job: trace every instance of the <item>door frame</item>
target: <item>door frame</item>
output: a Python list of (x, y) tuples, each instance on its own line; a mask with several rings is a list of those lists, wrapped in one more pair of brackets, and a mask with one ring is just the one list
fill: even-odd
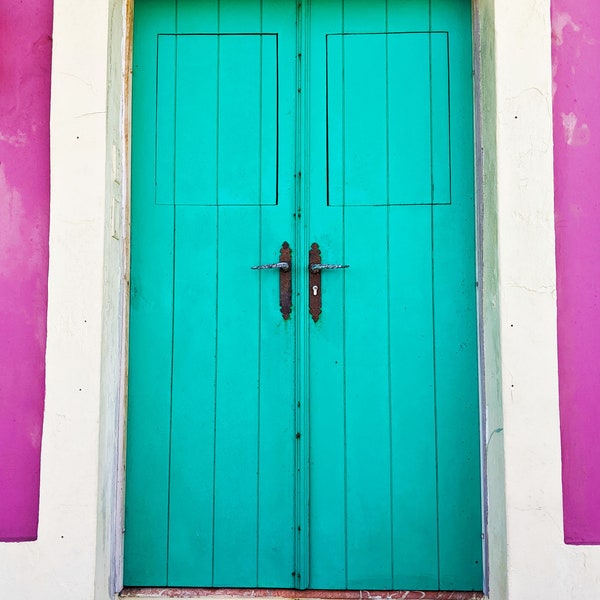
[[(46, 405), (42, 458), (40, 542), (18, 550), (2, 549), (0, 556), (7, 572), (30, 572), (31, 587), (40, 598), (45, 592), (42, 574), (53, 564), (54, 580), (68, 582), (63, 597), (112, 598), (121, 588), (124, 443), (126, 408), (128, 284), (129, 122), (133, 0), (103, 0), (93, 3), (54, 0), (54, 41), (51, 122), (51, 210)], [(546, 576), (548, 564), (572, 564), (573, 557), (562, 543), (556, 335), (551, 102), (550, 0), (525, 0), (517, 5), (506, 0), (473, 0), (474, 16), (475, 97), (479, 324), (484, 521), (489, 547), (485, 558), (492, 599), (518, 598), (535, 583), (538, 595), (567, 594), (568, 586)], [(72, 535), (63, 536), (65, 523), (76, 522)], [(65, 489), (79, 498), (75, 505), (65, 499)], [(532, 429), (543, 432), (539, 438), (529, 435)]]

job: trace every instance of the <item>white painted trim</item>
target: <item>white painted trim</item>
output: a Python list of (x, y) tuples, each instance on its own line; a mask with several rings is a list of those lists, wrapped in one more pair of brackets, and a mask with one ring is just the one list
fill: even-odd
[(479, 2), (472, 0), (473, 56), (473, 90), (475, 182), (475, 214), (476, 228), (475, 232), (476, 254), (477, 304), (478, 383), (480, 410), (480, 449), (482, 528), (483, 536), (482, 543), (483, 591), (488, 595), (489, 587), (489, 552), (487, 519), (488, 515), (487, 453), (486, 435), (487, 423), (485, 377), (484, 316), (483, 308), (484, 304), (483, 291), (484, 266), (483, 257), (483, 213), (484, 200), (483, 177), (483, 154), (482, 133), (483, 129), (482, 114), (482, 45), (481, 41), (482, 21)]

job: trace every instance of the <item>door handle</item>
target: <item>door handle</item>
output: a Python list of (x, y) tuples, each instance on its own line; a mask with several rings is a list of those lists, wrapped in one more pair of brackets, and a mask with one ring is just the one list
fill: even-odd
[(252, 270), (258, 270), (279, 269), (279, 284), (280, 310), (284, 320), (288, 320), (291, 312), (292, 298), (292, 289), (291, 270), (292, 264), (291, 253), (291, 249), (288, 242), (284, 241), (280, 250), (279, 262), (251, 267)]
[(285, 272), (290, 270), (290, 266), (289, 262), (277, 262), (279, 263), (274, 263), (262, 265), (254, 266), (251, 267), (252, 270), (261, 270), (274, 269), (278, 268), (283, 270)]
[(319, 270), (328, 269), (340, 269), (349, 268), (349, 265), (333, 264), (323, 264), (318, 263), (314, 264), (310, 264), (310, 270), (313, 272), (318, 272)]
[(317, 243), (313, 243), (309, 252), (309, 311), (315, 323), (317, 322), (322, 311), (321, 282), (321, 270), (327, 270), (345, 269), (350, 265), (336, 264), (325, 264), (321, 263), (321, 251)]

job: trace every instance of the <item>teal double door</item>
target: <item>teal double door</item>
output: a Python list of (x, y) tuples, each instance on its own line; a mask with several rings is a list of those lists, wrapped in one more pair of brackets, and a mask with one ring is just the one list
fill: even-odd
[[(474, 207), (471, 21), (469, 0), (137, 0), (135, 7), (133, 91), (131, 268), (125, 551), (125, 585), (158, 586), (341, 589), (482, 589)], [(321, 269), (318, 290), (308, 265), (312, 243), (319, 245), (321, 263), (347, 265), (344, 269)], [(291, 267), (253, 270), (251, 266), (288, 261)], [(279, 257), (283, 242), (290, 244), (291, 260)], [(290, 315), (282, 314), (281, 300), (292, 303)]]

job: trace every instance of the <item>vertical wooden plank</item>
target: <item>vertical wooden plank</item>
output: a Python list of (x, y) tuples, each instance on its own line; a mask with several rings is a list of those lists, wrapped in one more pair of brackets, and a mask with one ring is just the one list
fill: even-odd
[(390, 328), (392, 476), (394, 570), (393, 575), (394, 586), (409, 589), (438, 589), (437, 526), (437, 498), (434, 377), (433, 362), (433, 329), (431, 228), (430, 207), (391, 207), (390, 218), (389, 272), (390, 276)]
[(469, 1), (432, 0), (432, 29), (448, 29), (450, 38), (451, 107), (452, 205), (433, 207), (434, 254), (435, 341), (438, 447), (440, 586), (445, 589), (482, 589), (480, 483), (477, 354), (475, 254), (473, 133), (470, 5)]
[[(178, 205), (216, 205), (216, 177), (217, 161), (215, 150), (217, 131), (217, 90), (218, 36), (210, 35), (179, 35), (177, 42), (178, 72), (177, 85), (178, 91), (176, 141), (176, 192)], [(178, 7), (179, 22), (183, 24), (186, 30), (194, 23), (203, 26), (193, 30), (203, 32), (216, 18), (216, 4), (213, 1), (193, 10), (185, 3)], [(196, 16), (188, 17), (190, 13), (200, 13)]]
[(389, 182), (390, 204), (427, 204), (431, 202), (430, 98), (429, 69), (429, 35), (422, 31), (427, 29), (427, 2), (410, 2), (403, 4), (390, 0), (389, 12), (391, 21), (390, 30), (403, 32), (388, 36), (389, 70), (389, 96), (390, 116), (389, 123), (390, 155)]
[(305, 358), (309, 351), (309, 325), (308, 298), (306, 292), (309, 276), (307, 266), (310, 243), (308, 226), (310, 218), (309, 206), (310, 156), (303, 150), (309, 146), (310, 129), (306, 115), (310, 102), (308, 73), (310, 69), (308, 58), (310, 54), (310, 3), (298, 2), (296, 12), (296, 101), (297, 119), (294, 151), (296, 156), (294, 177), (296, 198), (293, 215), (296, 240), (298, 267), (294, 278), (295, 294), (297, 304), (295, 349), (296, 357), (295, 380), (296, 405), (295, 424), (296, 432), (295, 467), (295, 563), (294, 576), (296, 589), (307, 589), (310, 582), (310, 472), (310, 391), (309, 376), (310, 364)]
[(346, 275), (345, 323), (346, 412), (347, 538), (348, 588), (353, 589), (381, 588), (392, 589), (391, 511), (390, 416), (389, 373), (387, 252), (388, 240), (386, 207), (353, 207), (346, 210), (344, 260), (351, 266)]
[[(278, 111), (278, 35), (273, 33), (279, 28), (275, 19), (271, 18), (271, 3), (263, 0), (261, 32), (265, 33), (259, 38), (260, 87), (261, 85), (260, 102), (259, 155), (260, 165), (259, 174), (260, 178), (258, 202), (262, 205), (271, 205), (277, 203), (278, 163), (277, 159), (279, 118)], [(286, 21), (291, 25), (294, 21), (285, 13), (279, 17), (281, 25)], [(288, 38), (293, 32), (289, 32), (289, 24), (282, 33)], [(289, 7), (289, 1), (283, 3), (283, 8)]]
[(167, 585), (167, 549), (171, 376), (171, 337), (173, 274), (173, 206), (155, 206), (154, 174), (155, 166), (157, 31), (174, 32), (174, 3), (158, 0), (141, 3), (136, 9), (133, 89), (132, 156), (131, 307), (130, 320), (127, 455), (124, 580), (127, 585)]
[[(232, 35), (220, 37), (219, 62), (220, 97), (218, 125), (219, 129), (218, 164), (219, 174), (219, 204), (259, 204), (261, 177), (261, 71), (261, 38), (257, 35)], [(258, 31), (257, 23), (239, 25), (239, 31)], [(224, 2), (222, 10), (229, 5)]]
[[(275, 587), (286, 588), (294, 586), (294, 497), (295, 489), (294, 454), (296, 441), (295, 434), (295, 336), (298, 312), (297, 297), (293, 297), (292, 313), (287, 321), (283, 320), (279, 306), (279, 276), (276, 271), (258, 273), (260, 292), (261, 345), (260, 350), (260, 401), (258, 450), (257, 513), (257, 586), (262, 587)], [(272, 74), (279, 67), (279, 132), (270, 119), (263, 118), (263, 141), (266, 135), (279, 136), (279, 154), (278, 161), (272, 161), (267, 154), (277, 149), (277, 143), (263, 143), (262, 178), (262, 189), (269, 190), (274, 183), (270, 165), (279, 163), (279, 183), (278, 206), (263, 206), (261, 210), (261, 264), (274, 262), (283, 240), (291, 244), (294, 269), (300, 268), (300, 259), (293, 233), (293, 216), (295, 201), (296, 61), (296, 45), (295, 28), (296, 6), (294, 0), (263, 0), (262, 17), (262, 32), (277, 33), (278, 65), (272, 63), (263, 52), (263, 107), (264, 115), (270, 114), (268, 107)], [(268, 44), (273, 43), (273, 36), (269, 36)]]
[[(346, 477), (347, 515), (346, 521), (347, 587), (353, 589), (381, 588), (390, 589), (392, 585), (389, 390), (387, 256), (388, 237), (387, 218), (387, 127), (386, 36), (369, 33), (386, 31), (386, 6), (384, 0), (372, 2), (366, 12), (362, 0), (344, 0), (344, 32), (367, 32), (361, 36), (347, 35), (344, 56), (344, 85), (345, 107), (344, 121), (345, 155), (345, 180), (349, 182), (344, 195), (344, 261), (351, 265), (346, 275), (344, 304), (345, 338)], [(368, 161), (372, 161), (373, 176), (359, 169), (361, 146)], [(358, 125), (361, 113), (373, 113), (368, 129)], [(354, 203), (385, 205), (360, 207)], [(364, 444), (365, 435), (375, 443)], [(351, 182), (359, 192), (355, 194)]]
[(325, 92), (327, 104), (326, 108), (327, 162), (327, 201), (329, 205), (338, 207), (343, 205), (346, 186), (344, 181), (345, 165), (345, 148), (344, 123), (343, 119), (344, 113), (343, 105), (344, 101), (344, 60), (345, 36), (338, 32), (327, 35), (326, 40), (326, 88)]
[[(310, 376), (308, 397), (309, 403), (309, 431), (303, 433), (310, 438), (310, 486), (309, 505), (310, 515), (309, 574), (303, 573), (303, 581), (314, 589), (346, 589), (346, 516), (344, 370), (343, 305), (343, 272), (324, 273), (322, 291), (323, 313), (317, 323), (309, 322), (310, 337), (305, 360), (309, 360)], [(342, 210), (338, 207), (327, 207), (326, 141), (327, 137), (325, 113), (327, 92), (333, 93), (332, 87), (327, 91), (326, 72), (326, 34), (342, 32), (342, 6), (340, 0), (319, 0), (312, 3), (306, 32), (308, 47), (304, 91), (308, 96), (304, 103), (307, 107), (302, 172), (308, 178), (302, 216), (304, 226), (310, 225), (310, 242), (319, 242), (324, 262), (343, 262)], [(343, 155), (330, 164), (330, 169), (341, 168)], [(330, 103), (330, 109), (342, 111), (340, 94), (338, 104)], [(338, 130), (332, 134), (339, 137), (338, 147), (343, 148), (342, 132)], [(307, 254), (301, 258), (307, 264)]]
[[(217, 213), (214, 207), (193, 207), (185, 204), (214, 204), (216, 200), (216, 164), (215, 151), (217, 99), (217, 38), (178, 35), (177, 45), (176, 160), (176, 199), (175, 277), (173, 365), (173, 399), (169, 526), (169, 585), (212, 586), (213, 553), (212, 549), (214, 480), (214, 387), (217, 304), (217, 273), (215, 269), (217, 241)], [(184, 0), (178, 0), (177, 13), (178, 33), (201, 32), (215, 27), (217, 22), (216, 2), (207, 2), (198, 7)]]
[[(232, 207), (220, 205), (218, 209), (218, 247), (215, 268), (218, 274), (217, 356), (215, 401), (216, 405), (215, 449), (214, 546), (213, 586), (253, 587), (257, 586), (257, 554), (258, 508), (257, 485), (258, 455), (257, 438), (260, 400), (258, 375), (260, 370), (259, 335), (261, 325), (259, 318), (259, 277), (249, 268), (260, 255), (260, 207)], [(222, 35), (219, 51), (218, 141), (216, 150), (218, 158), (217, 176), (218, 200), (232, 173), (220, 168), (231, 159), (224, 154), (222, 143), (231, 153), (236, 151), (231, 139), (221, 140), (221, 133), (227, 130), (224, 122), (236, 112), (239, 100), (235, 95), (230, 78), (235, 72), (237, 35), (224, 43)], [(220, 0), (219, 5), (219, 32), (226, 33), (244, 31), (258, 31), (260, 27), (260, 0)], [(256, 56), (248, 76), (258, 88), (248, 102), (259, 102), (258, 56)], [(248, 173), (248, 193), (254, 195), (259, 179), (259, 172)], [(239, 50), (248, 50), (243, 44)]]
[(175, 87), (176, 83), (177, 39), (175, 35), (167, 34), (159, 34), (157, 38), (157, 58), (156, 113), (156, 162), (155, 175), (156, 179), (155, 200), (157, 204), (174, 204), (175, 182), (175, 112), (176, 96)]
[[(345, 361), (347, 521), (347, 587), (351, 589), (392, 588), (390, 435), (387, 253), (388, 245), (387, 178), (387, 66), (386, 35), (369, 35), (347, 36), (344, 56), (345, 92), (346, 185), (344, 215), (344, 260), (351, 266), (345, 273)], [(386, 32), (386, 0), (372, 1), (366, 11), (362, 0), (344, 0), (344, 31)], [(360, 169), (360, 148), (380, 173), (374, 178)], [(364, 112), (372, 115), (366, 128), (360, 125)], [(356, 204), (383, 204), (383, 206), (352, 206)]]
[(172, 437), (170, 459), (169, 563), (168, 582), (169, 586), (212, 586), (213, 471), (214, 429), (214, 392), (216, 312), (216, 275), (215, 270), (217, 237), (216, 226), (216, 208), (210, 207), (177, 206), (176, 218), (175, 291), (174, 312)]
[(387, 141), (388, 125), (387, 121), (386, 36), (378, 32), (385, 31), (385, 4), (380, 1), (370, 6), (369, 11), (363, 11), (361, 5), (354, 6), (348, 0), (345, 12), (346, 18), (345, 30), (349, 32), (357, 31), (377, 32), (361, 35), (346, 35), (342, 38), (344, 43), (345, 153), (345, 184), (344, 203), (346, 207), (356, 205), (386, 205), (388, 201), (388, 164)]
[(451, 181), (450, 130), (449, 99), (448, 46), (449, 41), (448, 34), (444, 32), (433, 33), (430, 38), (431, 76), (431, 141), (432, 199), (435, 204), (445, 204), (451, 202)]
[[(394, 206), (389, 208), (390, 360), (393, 528), (393, 584), (395, 589), (438, 589), (438, 579), (437, 498), (434, 374), (433, 361), (433, 318), (431, 210), (429, 206)], [(425, 32), (429, 27), (429, 4), (420, 0), (388, 0), (388, 26), (390, 31), (407, 33), (389, 38), (390, 65), (388, 75), (390, 90), (390, 198), (393, 203), (397, 197), (408, 203), (426, 204), (431, 201), (428, 44)], [(418, 106), (418, 119), (414, 114)], [(414, 117), (407, 120), (406, 113)]]
[(249, 268), (254, 261), (251, 257), (260, 255), (257, 221), (258, 207), (237, 207), (234, 212), (228, 207), (219, 207), (218, 264), (218, 291), (216, 399), (214, 510), (214, 586), (255, 587), (257, 583), (256, 562), (257, 514), (257, 483), (258, 455), (257, 442), (259, 399), (259, 359), (258, 334), (260, 325), (258, 317), (258, 277)]

